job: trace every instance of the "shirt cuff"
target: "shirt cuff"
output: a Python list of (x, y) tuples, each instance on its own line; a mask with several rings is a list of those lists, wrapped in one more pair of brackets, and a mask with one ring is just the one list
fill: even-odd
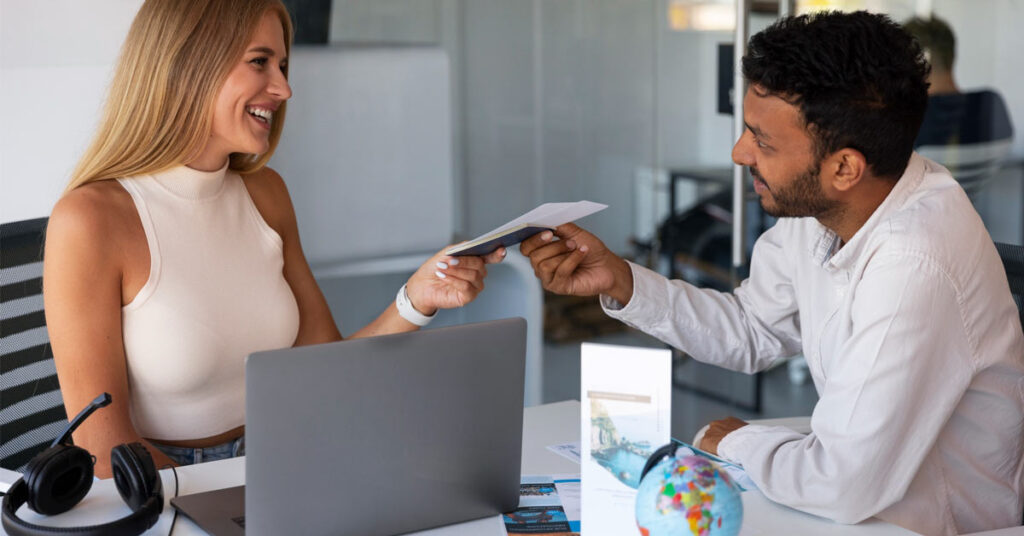
[(756, 445), (758, 440), (758, 435), (771, 429), (771, 427), (749, 424), (732, 432), (723, 437), (718, 444), (717, 451), (719, 457), (728, 461), (739, 465), (743, 465), (743, 461)]
[(609, 295), (601, 294), (599, 297), (599, 301), (602, 307), (606, 314), (610, 314), (614, 312), (618, 312), (623, 309), (623, 305)]
[(665, 277), (647, 268), (638, 265), (630, 261), (626, 261), (631, 270), (633, 281), (633, 292), (628, 303), (624, 306), (610, 296), (602, 294), (599, 298), (603, 311), (609, 316), (641, 329), (647, 326), (653, 325), (664, 320), (669, 313), (668, 301), (665, 295), (664, 286)]

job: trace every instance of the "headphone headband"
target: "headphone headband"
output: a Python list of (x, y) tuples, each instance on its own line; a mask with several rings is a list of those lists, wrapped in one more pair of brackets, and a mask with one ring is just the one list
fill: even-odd
[(123, 518), (104, 524), (76, 527), (66, 527), (46, 526), (30, 523), (16, 516), (16, 511), (28, 501), (28, 486), (20, 478), (9, 490), (2, 500), (2, 525), (7, 534), (14, 536), (52, 536), (59, 534), (78, 536), (124, 536), (141, 534), (156, 524), (163, 507), (163, 499), (162, 494), (151, 495), (138, 510)]

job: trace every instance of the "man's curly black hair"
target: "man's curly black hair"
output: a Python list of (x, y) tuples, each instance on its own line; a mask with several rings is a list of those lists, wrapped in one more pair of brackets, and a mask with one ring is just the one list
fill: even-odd
[(799, 108), (811, 136), (819, 159), (846, 147), (861, 151), (875, 176), (898, 179), (905, 169), (926, 109), (929, 67), (917, 42), (899, 25), (883, 15), (861, 11), (852, 13), (827, 12), (784, 18), (752, 37), (742, 63), (743, 75), (750, 84), (759, 86), (762, 94), (778, 96)]

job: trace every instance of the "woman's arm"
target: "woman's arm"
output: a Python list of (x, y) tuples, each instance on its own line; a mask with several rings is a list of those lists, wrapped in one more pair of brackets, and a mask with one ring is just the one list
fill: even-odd
[(284, 275), (297, 301), (300, 319), (299, 330), (294, 345), (298, 346), (343, 340), (326, 301), (314, 277), (302, 250), (295, 213), (286, 185), (280, 175), (270, 168), (264, 167), (258, 171), (244, 176), (244, 182), (253, 201), (264, 220), (281, 238), (283, 243)]
[(158, 468), (173, 463), (166, 455), (146, 443), (136, 431), (130, 419), (128, 380), (121, 328), (122, 285), (123, 269), (127, 248), (125, 244), (134, 225), (138, 233), (143, 233), (140, 221), (128, 195), (114, 180), (78, 188), (57, 202), (49, 221), (46, 238), (44, 265), (44, 309), (58, 377), (67, 414), (73, 417), (99, 394), (106, 392), (112, 395), (112, 404), (91, 416), (74, 434), (75, 443), (96, 456), (95, 475), (101, 478), (111, 478), (110, 449), (119, 444), (139, 441), (146, 445)]
[[(300, 327), (295, 346), (342, 340), (323, 294), (315, 280), (301, 247), (294, 209), (284, 181), (274, 170), (266, 167), (245, 177), (245, 183), (253, 200), (264, 219), (282, 238), (284, 245), (284, 274), (297, 300), (300, 314)], [(407, 287), (411, 302), (418, 311), (429, 316), (438, 309), (459, 307), (472, 301), (483, 288), (483, 280), (486, 275), (485, 263), (500, 262), (506, 251), (502, 248), (485, 257), (460, 257), (455, 261), (439, 252), (425, 262), (409, 279)], [(419, 327), (404, 319), (392, 301), (379, 317), (351, 336), (355, 338), (412, 331)]]
[[(431, 316), (439, 309), (456, 308), (470, 303), (484, 288), (484, 279), (487, 275), (486, 264), (499, 262), (504, 258), (505, 249), (501, 248), (485, 257), (447, 257), (443, 252), (451, 248), (450, 244), (423, 263), (405, 284), (412, 306), (423, 315)], [(370, 337), (383, 334), (413, 331), (420, 328), (401, 316), (393, 300), (384, 312), (375, 320), (352, 335), (352, 338)]]

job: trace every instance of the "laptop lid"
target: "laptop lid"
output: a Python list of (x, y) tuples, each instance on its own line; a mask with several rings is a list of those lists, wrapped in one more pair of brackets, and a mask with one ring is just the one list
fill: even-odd
[(209, 536), (241, 536), (245, 535), (244, 500), (245, 490), (244, 486), (233, 487), (186, 495), (171, 499), (171, 505), (202, 528)]
[(518, 506), (522, 440), (526, 321), (516, 318), (496, 321), (252, 354), (246, 361), (246, 460), (245, 523), (248, 534), (316, 534), (389, 535), (436, 527), (513, 510)]

